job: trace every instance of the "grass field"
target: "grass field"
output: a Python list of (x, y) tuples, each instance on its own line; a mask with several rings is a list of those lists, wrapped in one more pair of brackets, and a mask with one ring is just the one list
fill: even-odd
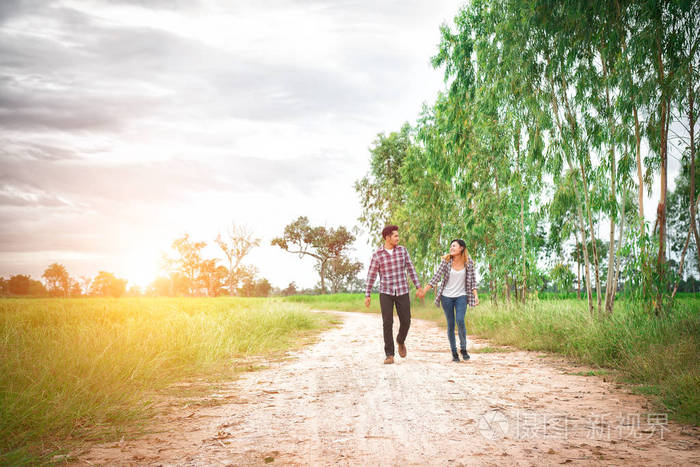
[[(649, 395), (658, 407), (680, 421), (700, 425), (700, 295), (685, 294), (677, 300), (675, 310), (667, 316), (656, 317), (640, 312), (634, 303), (618, 300), (613, 316), (603, 319), (595, 319), (586, 311), (586, 302), (574, 299), (556, 300), (550, 297), (546, 300), (534, 300), (522, 305), (507, 305), (493, 306), (486, 297), (480, 297), (481, 305), (467, 311), (467, 332), (488, 338), (496, 345), (510, 345), (524, 349), (551, 352), (563, 355), (581, 363), (605, 369), (614, 369), (621, 380), (632, 385), (635, 391)], [(374, 296), (369, 310), (364, 307), (362, 294), (339, 294), (324, 296), (295, 296), (284, 299), (293, 303), (305, 303), (316, 309), (337, 309), (349, 311), (379, 312), (378, 297)], [(424, 305), (412, 300), (412, 317), (432, 320), (445, 327), (443, 311), (435, 307), (428, 295)]]
[(246, 359), (255, 355), (270, 356), (299, 345), (310, 335), (332, 324), (336, 319), (324, 314), (309, 313), (306, 306), (269, 299), (217, 298), (124, 298), (116, 299), (0, 299), (0, 465), (44, 463), (57, 453), (65, 452), (82, 440), (116, 439), (148, 418), (156, 392), (176, 382), (196, 377), (214, 380), (232, 377), (237, 372), (247, 370)]

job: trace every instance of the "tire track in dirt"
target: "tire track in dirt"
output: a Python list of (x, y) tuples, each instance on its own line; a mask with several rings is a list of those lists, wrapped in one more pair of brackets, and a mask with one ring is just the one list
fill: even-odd
[[(472, 353), (472, 361), (453, 364), (444, 330), (428, 322), (413, 319), (407, 341), (408, 355), (393, 365), (384, 365), (380, 315), (337, 312), (344, 319), (342, 326), (323, 333), (316, 344), (289, 354), (290, 358), (257, 372), (246, 374), (206, 400), (200, 408), (178, 409), (155, 420), (158, 432), (135, 440), (96, 446), (79, 455), (77, 465), (263, 465), (272, 463), (287, 465), (569, 465), (700, 465), (700, 429), (664, 421), (662, 414), (655, 414), (644, 399), (603, 378), (568, 374), (587, 370), (558, 358), (535, 352)], [(488, 345), (486, 340), (469, 337), (470, 351)]]

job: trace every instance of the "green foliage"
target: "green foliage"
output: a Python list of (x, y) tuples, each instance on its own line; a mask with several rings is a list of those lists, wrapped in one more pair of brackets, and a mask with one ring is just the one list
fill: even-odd
[(550, 272), (550, 277), (552, 281), (556, 287), (558, 291), (566, 292), (570, 290), (573, 285), (575, 279), (576, 279), (574, 274), (571, 270), (569, 266), (563, 263), (558, 263)]
[[(432, 65), (445, 71), (445, 89), (432, 105), (426, 106), (414, 126), (386, 136), (381, 133), (371, 151), (371, 173), (355, 185), (366, 212), (361, 219), (373, 234), (387, 220), (398, 225), (422, 276), (434, 269), (450, 238), (464, 237), (494, 300), (513, 292), (522, 300), (541, 286), (544, 274), (537, 268), (548, 255), (549, 264), (566, 263), (564, 256), (570, 244), (581, 245), (575, 261), (584, 267), (590, 311), (602, 312), (602, 298), (605, 294), (605, 309), (612, 314), (617, 288), (635, 280), (632, 264), (642, 276), (654, 265), (659, 280), (669, 277), (664, 250), (666, 239), (665, 190), (659, 206), (658, 241), (645, 250), (636, 263), (625, 258), (623, 245), (634, 240), (628, 232), (639, 209), (632, 195), (635, 186), (649, 190), (655, 174), (665, 188), (669, 120), (677, 109), (686, 112), (693, 128), (690, 104), (697, 95), (698, 6), (692, 2), (634, 2), (630, 0), (612, 0), (601, 3), (500, 0), (492, 3), (481, 0), (464, 5), (451, 24), (441, 27), (441, 40)], [(645, 140), (653, 151), (642, 161), (641, 148)], [(604, 238), (597, 238), (603, 224), (611, 226)], [(653, 292), (668, 295), (669, 290), (659, 285)], [(677, 246), (679, 228), (671, 229)], [(654, 296), (657, 303), (668, 299)]]
[(370, 149), (370, 172), (364, 177), (356, 182), (354, 187), (359, 196), (363, 212), (359, 220), (366, 227), (373, 238), (380, 238), (382, 229), (387, 225), (396, 222), (395, 216), (397, 211), (406, 198), (405, 192), (396, 188), (401, 185), (401, 169), (410, 149), (413, 145), (410, 133), (412, 128), (406, 123), (399, 132), (392, 132), (388, 136), (380, 133)]
[(345, 257), (355, 239), (354, 235), (343, 226), (336, 228), (327, 228), (322, 226), (314, 227), (310, 225), (307, 217), (302, 216), (285, 226), (283, 237), (276, 237), (271, 241), (271, 245), (276, 245), (288, 252), (298, 254), (300, 258), (308, 255), (317, 261), (316, 269), (319, 273), (322, 293), (326, 293), (326, 279), (330, 273), (336, 286), (344, 282), (353, 280), (360, 268), (355, 263), (350, 261), (344, 262), (337, 259)]

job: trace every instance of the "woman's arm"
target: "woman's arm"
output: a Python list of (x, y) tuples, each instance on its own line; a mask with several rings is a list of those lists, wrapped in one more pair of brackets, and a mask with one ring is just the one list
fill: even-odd
[(447, 271), (447, 269), (449, 262), (443, 260), (434, 276), (426, 285), (421, 291), (420, 297), (423, 297), (431, 288), (435, 288), (440, 279), (444, 276)]

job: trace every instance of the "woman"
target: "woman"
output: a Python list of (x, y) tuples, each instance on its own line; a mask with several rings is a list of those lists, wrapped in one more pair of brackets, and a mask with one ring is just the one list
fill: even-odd
[(437, 289), (435, 302), (436, 306), (442, 305), (447, 321), (447, 333), (454, 361), (459, 362), (459, 356), (457, 352), (454, 331), (456, 318), (460, 343), (460, 348), (463, 359), (467, 361), (470, 357), (467, 351), (465, 317), (467, 305), (474, 306), (479, 304), (474, 271), (474, 263), (467, 251), (465, 242), (459, 238), (451, 241), (449, 254), (444, 256), (437, 272), (427, 285), (418, 292), (419, 297), (423, 297), (431, 287), (435, 287), (440, 280), (440, 284)]

